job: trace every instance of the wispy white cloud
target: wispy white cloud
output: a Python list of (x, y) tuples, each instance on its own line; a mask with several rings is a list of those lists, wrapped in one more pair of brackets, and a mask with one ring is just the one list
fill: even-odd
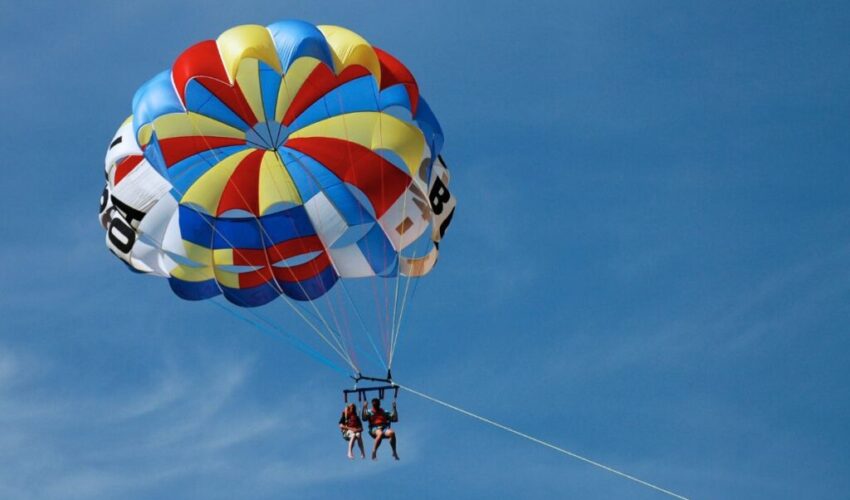
[(545, 361), (540, 370), (552, 377), (584, 378), (591, 374), (611, 376), (619, 376), (629, 369), (650, 362), (658, 368), (680, 367), (693, 361), (696, 354), (724, 359), (765, 349), (779, 339), (789, 339), (817, 326), (824, 314), (833, 309), (847, 293), (850, 271), (841, 265), (850, 257), (850, 248), (840, 247), (829, 253), (801, 257), (798, 262), (765, 276), (760, 280), (733, 290), (725, 289), (703, 295), (702, 300), (691, 309), (668, 309), (656, 319), (648, 319), (644, 311), (637, 311), (636, 316), (606, 323), (602, 332), (599, 324), (580, 326), (555, 312), (549, 315), (545, 328), (556, 329), (568, 328), (568, 333), (557, 337), (559, 341), (546, 346), (549, 355), (540, 355)]
[[(69, 387), (67, 393), (58, 385), (45, 392), (45, 382), (63, 375), (53, 369), (33, 369), (51, 364), (42, 362), (42, 356), (33, 356), (3, 346), (0, 357), (0, 457), (5, 465), (0, 472), (0, 497), (9, 498), (109, 498), (134, 496), (206, 477), (210, 483), (242, 480), (254, 487), (256, 496), (272, 496), (275, 492), (364, 474), (379, 473), (381, 467), (356, 470), (327, 463), (326, 453), (311, 453), (296, 460), (288, 449), (304, 450), (307, 442), (316, 439), (314, 421), (292, 417), (293, 408), (313, 411), (315, 406), (331, 415), (337, 410), (301, 394), (270, 404), (259, 404), (245, 396), (253, 382), (252, 363), (243, 359), (206, 356), (204, 360), (185, 367), (167, 359), (148, 369), (155, 377), (151, 383), (140, 383), (126, 391), (80, 392), (80, 387)], [(201, 497), (229, 496), (227, 487), (217, 492), (211, 483), (209, 493), (200, 493)], [(331, 425), (322, 427), (322, 435), (336, 437)]]

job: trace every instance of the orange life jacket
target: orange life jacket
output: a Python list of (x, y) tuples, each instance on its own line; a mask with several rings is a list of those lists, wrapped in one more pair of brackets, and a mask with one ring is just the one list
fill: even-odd
[(385, 411), (381, 408), (377, 410), (372, 410), (369, 421), (371, 427), (387, 426), (389, 422), (389, 418)]
[(356, 414), (350, 414), (346, 419), (346, 423), (345, 425), (350, 428), (357, 429), (363, 428), (360, 421)]

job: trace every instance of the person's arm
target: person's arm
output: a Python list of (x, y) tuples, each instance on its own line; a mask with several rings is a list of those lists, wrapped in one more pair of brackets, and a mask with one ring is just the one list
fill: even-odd
[(389, 420), (392, 422), (397, 422), (398, 420), (398, 416), (396, 403), (397, 402), (393, 401), (392, 406), (392, 410), (389, 416)]
[(364, 402), (364, 404), (362, 410), (362, 414), (361, 416), (363, 421), (368, 421), (369, 419), (369, 415), (367, 407), (367, 403)]

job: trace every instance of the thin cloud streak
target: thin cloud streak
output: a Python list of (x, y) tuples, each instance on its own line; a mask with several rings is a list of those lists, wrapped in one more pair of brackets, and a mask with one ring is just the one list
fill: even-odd
[(222, 358), (191, 366), (178, 366), (171, 360), (149, 368), (159, 378), (148, 387), (143, 385), (126, 393), (112, 392), (67, 396), (49, 394), (33, 401), (28, 389), (55, 375), (43, 368), (52, 364), (37, 356), (25, 356), (4, 347), (0, 361), (0, 442), (0, 458), (8, 465), (0, 473), (0, 494), (9, 498), (90, 498), (156, 491), (206, 473), (223, 474), (222, 478), (255, 477), (259, 496), (270, 495), (282, 486), (298, 489), (319, 482), (335, 481), (357, 475), (378, 473), (379, 469), (364, 470), (341, 467), (329, 467), (323, 453), (314, 453), (296, 461), (269, 459), (266, 452), (254, 453), (250, 450), (263, 443), (276, 443), (271, 449), (301, 446), (299, 435), (308, 435), (311, 427), (307, 423), (281, 418), (287, 414), (279, 408), (296, 407), (296, 397), (267, 408), (245, 403), (244, 397), (252, 376), (251, 362)]

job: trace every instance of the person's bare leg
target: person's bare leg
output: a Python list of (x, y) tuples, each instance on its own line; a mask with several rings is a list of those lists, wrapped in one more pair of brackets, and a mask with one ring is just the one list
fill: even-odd
[(353, 432), (352, 435), (350, 439), (349, 438), (348, 449), (348, 457), (349, 459), (353, 459), (353, 445), (356, 438), (356, 436)]
[(383, 434), (381, 430), (377, 430), (375, 433), (375, 439), (371, 457), (373, 461), (377, 459), (377, 451), (383, 438)]
[(395, 460), (399, 460), (399, 458), (396, 449), (396, 435), (394, 431), (388, 429), (387, 434), (390, 440), (390, 443), (392, 451), (392, 455)]
[(360, 432), (356, 434), (357, 443), (359, 447), (361, 455), (361, 458), (365, 459), (365, 453), (362, 436)]

